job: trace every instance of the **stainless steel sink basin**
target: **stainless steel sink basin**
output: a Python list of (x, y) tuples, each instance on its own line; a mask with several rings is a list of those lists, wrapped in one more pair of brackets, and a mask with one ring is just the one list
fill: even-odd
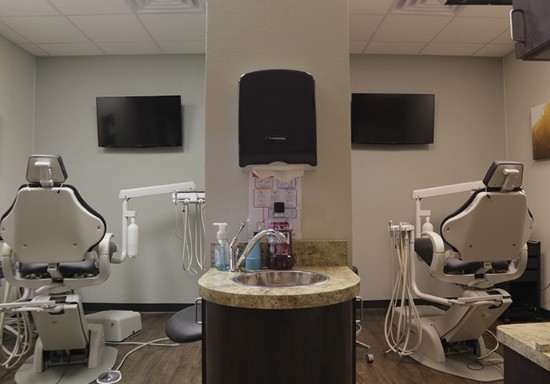
[(269, 287), (288, 287), (314, 285), (322, 283), (328, 280), (328, 276), (315, 272), (293, 271), (265, 270), (267, 271), (262, 271), (245, 273), (232, 277), (232, 280), (237, 283), (248, 286)]

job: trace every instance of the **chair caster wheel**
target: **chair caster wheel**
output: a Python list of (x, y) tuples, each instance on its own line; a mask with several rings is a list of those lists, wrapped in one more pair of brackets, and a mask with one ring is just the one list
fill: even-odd
[(366, 355), (367, 364), (368, 363), (373, 363), (374, 361), (374, 355), (369, 353), (369, 354)]

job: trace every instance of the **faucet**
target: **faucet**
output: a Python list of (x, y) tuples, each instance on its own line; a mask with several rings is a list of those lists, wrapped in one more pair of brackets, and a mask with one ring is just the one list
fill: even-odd
[(241, 222), (239, 227), (229, 246), (230, 250), (229, 270), (232, 271), (237, 271), (236, 267), (235, 267), (239, 250), (239, 244), (238, 237), (240, 233), (244, 228), (246, 226), (246, 222)]
[(263, 238), (269, 236), (275, 236), (279, 242), (287, 242), (286, 236), (282, 233), (273, 229), (264, 229), (255, 235), (248, 243), (239, 258), (238, 241), (233, 248), (233, 240), (230, 248), (232, 264), (232, 268), (230, 270), (233, 272), (242, 271), (242, 266), (245, 262), (246, 258), (254, 246)]

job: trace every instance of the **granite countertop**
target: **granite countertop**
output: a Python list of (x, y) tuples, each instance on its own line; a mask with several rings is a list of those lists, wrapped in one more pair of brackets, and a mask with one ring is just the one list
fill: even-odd
[(258, 309), (288, 309), (309, 308), (337, 304), (354, 298), (359, 292), (360, 279), (348, 266), (299, 266), (292, 270), (308, 271), (322, 273), (330, 278), (326, 281), (317, 285), (286, 287), (268, 287), (246, 286), (231, 281), (231, 277), (243, 272), (223, 272), (212, 268), (199, 279), (199, 293), (202, 298), (213, 303), (234, 307)]
[(550, 344), (550, 323), (546, 322), (528, 323), (500, 325), (497, 328), (497, 338), (502, 344), (547, 370), (550, 371), (550, 352), (539, 352), (536, 348), (536, 343), (543, 344)]

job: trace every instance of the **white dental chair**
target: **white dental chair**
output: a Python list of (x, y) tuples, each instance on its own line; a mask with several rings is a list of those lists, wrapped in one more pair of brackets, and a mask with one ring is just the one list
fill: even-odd
[[(421, 333), (420, 347), (411, 355), (414, 359), (429, 367), (460, 376), (480, 381), (490, 381), (502, 379), (502, 359), (492, 351), (486, 350), (483, 335), (513, 301), (506, 291), (494, 287), (497, 283), (517, 279), (524, 272), (527, 262), (527, 241), (532, 230), (533, 220), (527, 206), (526, 196), (522, 188), (523, 165), (517, 162), (505, 161), (495, 161), (490, 167), (479, 188), (473, 191), (466, 203), (442, 221), (440, 234), (430, 231), (424, 232), (414, 241), (414, 251), (429, 267), (429, 274), (438, 280), (459, 286), (463, 291), (461, 297), (450, 299), (420, 292), (415, 280), (414, 261), (411, 261), (413, 289), (416, 295), (439, 306), (418, 306), (419, 321), (413, 321), (413, 332), (416, 338)], [(417, 227), (420, 215), (427, 212), (420, 209), (420, 200), (424, 197), (437, 196), (466, 190), (472, 183), (414, 191), (413, 196), (417, 201)]]
[(74, 289), (100, 284), (109, 277), (111, 257), (116, 248), (111, 240), (112, 234), (106, 232), (106, 223), (99, 214), (86, 204), (74, 187), (64, 184), (67, 176), (61, 157), (49, 155), (33, 155), (28, 159), (27, 184), (20, 187), (13, 204), (0, 219), (0, 233), (4, 240), (2, 251), (2, 268), (6, 282), (19, 289), (27, 289), (33, 292), (31, 301), (1, 304), (0, 309), (4, 311), (30, 311), (38, 334), (31, 365), (24, 364), (16, 375), (16, 383), (60, 381), (54, 373), (56, 367), (77, 366), (88, 373), (81, 377), (74, 371), (64, 371), (63, 375), (72, 377), (74, 381), (61, 381), (86, 383), (96, 379), (99, 373), (110, 370), (116, 359), (117, 352), (115, 348), (105, 346), (104, 331), (102, 324), (89, 324), (86, 320), (79, 295), (74, 293)]

